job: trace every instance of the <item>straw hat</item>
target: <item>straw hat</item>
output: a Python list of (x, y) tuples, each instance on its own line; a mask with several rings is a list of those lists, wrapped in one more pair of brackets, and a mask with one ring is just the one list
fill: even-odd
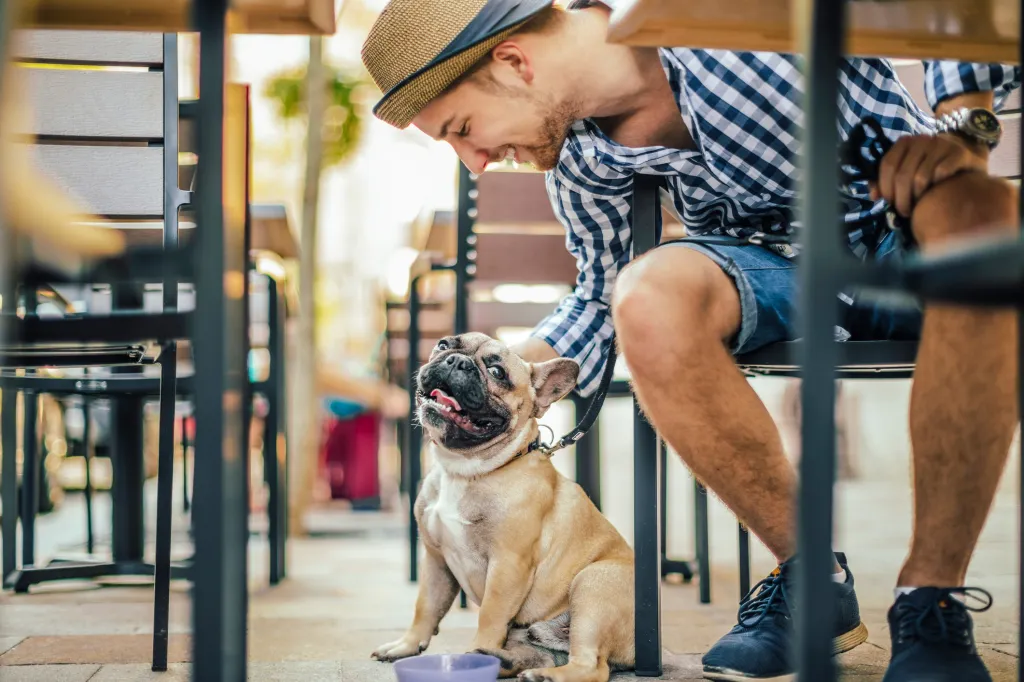
[(553, 0), (391, 0), (373, 25), (362, 49), (363, 63), (384, 96), (372, 110), (378, 118), (399, 128), (405, 128), (422, 109), (495, 47), (540, 12), (553, 5)]

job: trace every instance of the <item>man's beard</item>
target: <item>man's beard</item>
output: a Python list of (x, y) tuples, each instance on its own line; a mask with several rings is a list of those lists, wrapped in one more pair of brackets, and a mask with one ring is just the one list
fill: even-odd
[(529, 155), (531, 165), (542, 171), (549, 171), (554, 169), (558, 162), (570, 129), (576, 119), (575, 108), (568, 104), (562, 104), (551, 108), (544, 116), (541, 128), (540, 142), (535, 145), (518, 147)]

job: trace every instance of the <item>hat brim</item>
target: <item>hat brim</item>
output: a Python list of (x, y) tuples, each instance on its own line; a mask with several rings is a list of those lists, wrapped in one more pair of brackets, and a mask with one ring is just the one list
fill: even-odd
[(554, 0), (533, 0), (521, 4), (518, 11), (507, 15), (501, 23), (492, 27), (482, 35), (472, 35), (472, 23), (468, 28), (469, 36), (461, 34), (450, 45), (429, 63), (403, 80), (386, 92), (373, 109), (373, 113), (382, 120), (398, 128), (406, 128), (425, 106), (438, 96), (495, 47), (513, 34), (540, 12), (552, 6)]

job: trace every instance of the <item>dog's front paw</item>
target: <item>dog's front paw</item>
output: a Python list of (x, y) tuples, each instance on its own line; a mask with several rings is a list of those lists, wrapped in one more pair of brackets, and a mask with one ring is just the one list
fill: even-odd
[(520, 674), (517, 679), (521, 682), (554, 682), (554, 679), (546, 674), (543, 670), (529, 670)]
[(372, 658), (384, 662), (393, 662), (397, 660), (417, 655), (423, 652), (427, 646), (427, 642), (417, 642), (406, 637), (383, 645), (373, 652)]

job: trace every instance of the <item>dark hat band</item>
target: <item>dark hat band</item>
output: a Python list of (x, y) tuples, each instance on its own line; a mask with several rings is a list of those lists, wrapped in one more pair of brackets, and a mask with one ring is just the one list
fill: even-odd
[(380, 108), (390, 95), (400, 90), (407, 84), (445, 61), (503, 31), (523, 23), (544, 9), (553, 5), (553, 0), (488, 0), (485, 6), (447, 46), (424, 66), (409, 75), (385, 93), (381, 101), (374, 107), (375, 111)]

